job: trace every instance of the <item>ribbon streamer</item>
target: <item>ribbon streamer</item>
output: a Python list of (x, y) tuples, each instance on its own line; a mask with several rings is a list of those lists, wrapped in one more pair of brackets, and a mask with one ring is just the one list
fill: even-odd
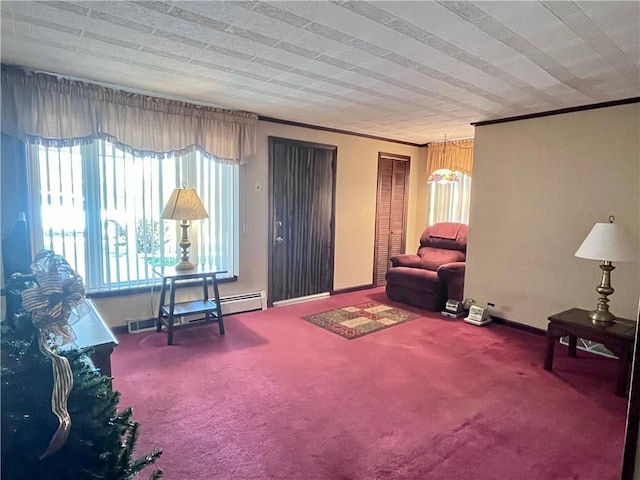
[(56, 353), (57, 348), (74, 340), (73, 332), (68, 322), (73, 315), (77, 319), (77, 308), (84, 302), (85, 290), (81, 279), (64, 258), (47, 250), (42, 250), (37, 254), (31, 267), (36, 283), (22, 292), (23, 307), (31, 314), (33, 324), (38, 330), (38, 340), (40, 351), (51, 360), (54, 384), (51, 400), (52, 411), (58, 419), (59, 425), (41, 459), (53, 454), (65, 444), (71, 428), (71, 419), (67, 406), (67, 400), (73, 385), (73, 372), (67, 359)]
[(51, 440), (49, 445), (45, 452), (40, 457), (41, 460), (59, 450), (65, 443), (68, 437), (71, 426), (71, 418), (67, 406), (67, 402), (68, 396), (73, 386), (73, 375), (71, 367), (67, 358), (56, 354), (50, 348), (48, 344), (49, 340), (48, 335), (42, 330), (39, 335), (39, 346), (40, 350), (43, 354), (51, 359), (53, 372), (54, 384), (51, 400), (51, 405), (52, 411), (59, 420), (59, 425)]

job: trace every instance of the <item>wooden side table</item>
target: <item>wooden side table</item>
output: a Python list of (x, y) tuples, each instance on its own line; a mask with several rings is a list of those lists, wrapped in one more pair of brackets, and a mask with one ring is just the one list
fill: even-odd
[(630, 368), (634, 345), (636, 323), (627, 319), (617, 319), (613, 325), (601, 326), (594, 325), (588, 315), (588, 310), (573, 308), (548, 317), (549, 323), (547, 333), (546, 353), (544, 363), (544, 369), (551, 372), (552, 368), (556, 339), (565, 336), (569, 336), (569, 356), (575, 358), (577, 354), (577, 337), (603, 344), (618, 357), (617, 379), (615, 393), (620, 396), (626, 396), (629, 382)]
[[(156, 329), (159, 333), (164, 325), (167, 329), (168, 337), (167, 344), (172, 346), (174, 330), (192, 327), (214, 323), (218, 324), (220, 335), (225, 334), (217, 280), (217, 274), (227, 272), (208, 268), (197, 265), (193, 270), (185, 271), (178, 271), (173, 267), (157, 267), (152, 270), (163, 278), (160, 295), (158, 315), (156, 321)], [(176, 291), (176, 282), (201, 279), (203, 292), (202, 299), (193, 301), (181, 302), (176, 303), (175, 299)], [(176, 317), (199, 314), (203, 317), (194, 319), (185, 324), (175, 325)], [(209, 298), (208, 280), (211, 279), (213, 290), (213, 299)], [(167, 289), (169, 293), (169, 302), (165, 304)]]

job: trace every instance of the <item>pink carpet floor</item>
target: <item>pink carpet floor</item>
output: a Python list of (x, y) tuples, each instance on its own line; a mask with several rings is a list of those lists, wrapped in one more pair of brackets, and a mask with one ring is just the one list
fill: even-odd
[[(175, 346), (166, 346), (166, 332), (123, 335), (112, 357), (115, 389), (122, 393), (120, 407), (131, 406), (141, 429), (138, 454), (159, 446), (164, 452), (157, 464), (169, 480), (367, 480), (456, 479), (490, 480), (606, 480), (620, 477), (627, 401), (614, 395), (616, 361), (579, 351), (577, 359), (567, 358), (565, 346), (557, 345), (553, 373), (542, 370), (545, 338), (498, 324), (479, 327), (388, 301), (382, 290), (374, 289), (307, 303), (226, 317), (226, 335), (221, 338), (215, 325), (175, 332)], [(350, 341), (303, 320), (302, 316), (371, 300), (422, 313), (423, 317)]]

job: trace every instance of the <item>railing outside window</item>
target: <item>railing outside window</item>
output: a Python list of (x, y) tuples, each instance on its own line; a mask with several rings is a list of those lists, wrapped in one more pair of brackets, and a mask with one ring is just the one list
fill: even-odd
[(237, 273), (238, 215), (238, 166), (218, 164), (195, 152), (182, 156), (162, 160), (132, 155), (106, 141), (98, 140), (88, 145), (57, 148), (32, 145), (30, 179), (34, 196), (32, 203), (37, 211), (34, 216), (36, 247), (50, 249), (63, 256), (82, 277), (88, 292), (118, 290), (149, 285), (156, 280), (150, 267), (154, 265), (174, 265), (178, 255), (178, 222), (159, 219), (160, 214), (173, 189), (185, 184), (196, 189), (209, 214), (209, 219), (191, 222), (191, 261), (224, 270), (231, 276)]

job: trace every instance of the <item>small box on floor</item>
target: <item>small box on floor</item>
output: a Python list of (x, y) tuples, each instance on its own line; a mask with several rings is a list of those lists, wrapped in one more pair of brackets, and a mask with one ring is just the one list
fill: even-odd
[(466, 322), (477, 326), (481, 326), (490, 323), (492, 319), (489, 314), (489, 309), (487, 308), (480, 307), (476, 305), (472, 305), (469, 310), (469, 315), (463, 319)]
[(445, 309), (440, 313), (444, 316), (451, 318), (459, 318), (465, 316), (465, 310), (462, 302), (455, 300), (447, 300), (445, 307)]

